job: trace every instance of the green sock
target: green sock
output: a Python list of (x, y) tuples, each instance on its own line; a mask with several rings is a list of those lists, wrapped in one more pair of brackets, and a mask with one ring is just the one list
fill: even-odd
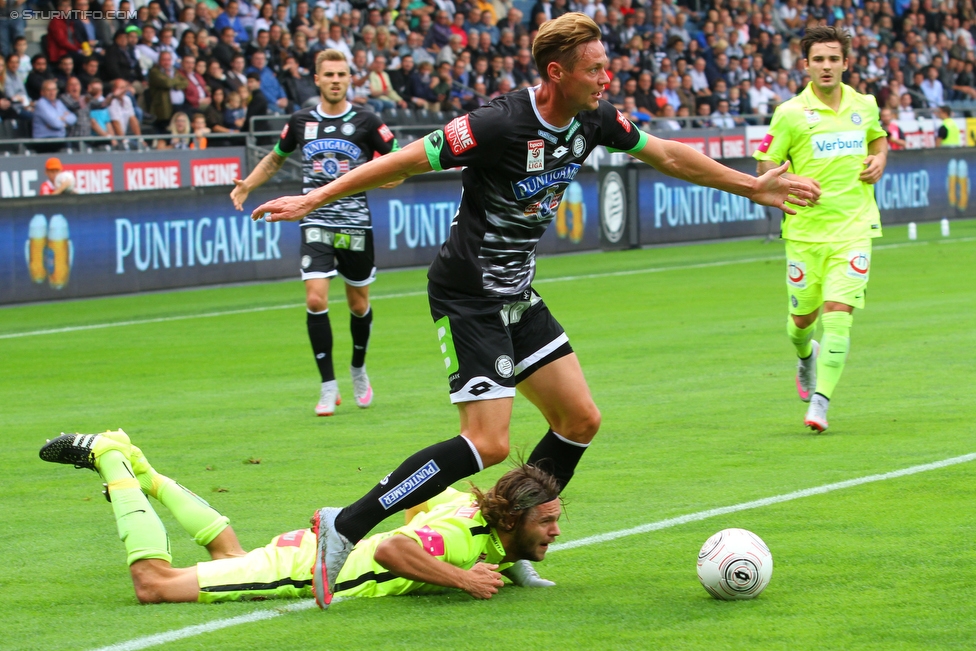
[(801, 329), (795, 323), (791, 315), (788, 316), (787, 333), (789, 338), (795, 347), (799, 358), (804, 359), (808, 357), (812, 354), (812, 341), (816, 327), (816, 321), (806, 328)]
[(159, 559), (171, 562), (168, 537), (164, 526), (149, 503), (123, 454), (115, 450), (109, 450), (98, 459), (98, 469), (102, 477), (107, 483), (113, 509), (120, 538), (126, 546), (128, 565), (143, 559)]
[(823, 339), (817, 361), (817, 385), (815, 391), (829, 399), (841, 376), (845, 365), (850, 345), (850, 332), (853, 320), (852, 314), (841, 311), (824, 313), (820, 318), (823, 328)]
[(154, 487), (152, 494), (170, 511), (188, 534), (200, 545), (204, 546), (208, 544), (229, 525), (229, 518), (220, 514), (204, 500), (172, 479), (153, 471), (152, 483)]

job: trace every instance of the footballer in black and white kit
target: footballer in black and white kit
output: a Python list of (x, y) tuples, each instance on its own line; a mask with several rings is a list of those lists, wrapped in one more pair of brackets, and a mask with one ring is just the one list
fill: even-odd
[(533, 43), (533, 55), (542, 80), (539, 86), (502, 96), (398, 152), (376, 159), (309, 195), (274, 199), (253, 210), (251, 217), (293, 221), (341, 197), (429, 171), (462, 167), (462, 195), (450, 234), (429, 271), (428, 297), (453, 402), (458, 405), (461, 434), (417, 451), (358, 500), (342, 509), (327, 508), (319, 511), (320, 563), (316, 580), (326, 596), (353, 543), (395, 511), (421, 504), (454, 482), (507, 459), (515, 387), (543, 414), (549, 429), (532, 451), (527, 463), (549, 471), (564, 488), (600, 427), (601, 415), (565, 334), (533, 287), (537, 243), (557, 211), (560, 200), (591, 150), (599, 144), (624, 152), (678, 179), (746, 196), (753, 201), (795, 212), (787, 203), (803, 205), (819, 196), (813, 184), (803, 178), (785, 177), (786, 164), (757, 178), (728, 168), (682, 144), (644, 134), (601, 98), (610, 80), (600, 28), (583, 13), (571, 12), (542, 24)]
[(451, 397), (453, 403), (515, 396), (515, 385), (543, 365), (572, 352), (566, 335), (531, 285), (535, 272), (537, 243), (556, 214), (560, 200), (592, 149), (601, 144), (624, 152), (642, 148), (647, 137), (609, 103), (601, 100), (595, 110), (582, 112), (562, 126), (551, 125), (537, 112), (535, 87), (501, 96), (480, 109), (460, 117), (425, 138), (425, 151), (433, 170), (463, 167), (460, 205), (448, 238), (428, 272), (431, 310), (443, 343), (456, 354), (448, 362)]
[[(328, 288), (332, 276), (341, 275), (345, 283), (349, 307), (353, 349), (350, 368), (356, 405), (365, 409), (372, 403), (373, 391), (365, 369), (365, 358), (373, 317), (367, 288), (376, 279), (371, 217), (365, 193), (359, 192), (312, 211), (301, 221), (300, 274), (306, 286), (307, 327), (312, 350), (322, 381), (320, 397), (314, 411), (320, 416), (331, 416), (341, 400), (333, 365), (333, 340), (328, 305)], [(316, 82), (320, 89), (321, 101), (316, 107), (303, 109), (292, 114), (273, 150), (244, 181), (237, 181), (231, 196), (239, 210), (249, 192), (270, 179), (292, 153), (301, 152), (303, 195), (325, 186), (376, 157), (399, 149), (394, 135), (377, 114), (362, 110), (346, 100), (350, 78), (348, 61), (337, 50), (325, 50), (316, 57)]]

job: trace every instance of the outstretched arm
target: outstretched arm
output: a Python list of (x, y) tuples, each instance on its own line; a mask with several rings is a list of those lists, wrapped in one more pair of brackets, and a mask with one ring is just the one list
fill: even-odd
[(264, 157), (260, 162), (244, 180), (234, 179), (235, 186), (230, 195), (236, 209), (242, 211), (244, 202), (247, 198), (250, 192), (256, 189), (272, 178), (281, 168), (287, 159), (274, 150)]
[(747, 197), (756, 203), (779, 208), (790, 214), (796, 214), (787, 204), (805, 206), (819, 199), (819, 186), (807, 179), (793, 176), (784, 176), (789, 163), (777, 166), (757, 178), (734, 170), (707, 157), (688, 146), (678, 142), (660, 139), (650, 136), (642, 149), (632, 155), (665, 174), (697, 185), (706, 186)]
[(375, 561), (398, 577), (444, 587), (462, 589), (476, 599), (490, 599), (503, 584), (500, 574), (496, 571), (498, 566), (492, 564), (478, 563), (468, 570), (464, 570), (427, 554), (414, 540), (402, 535), (395, 535), (381, 542), (373, 556)]
[(261, 205), (252, 212), (252, 219), (257, 220), (263, 217), (269, 222), (280, 221), (297, 221), (314, 209), (345, 197), (405, 179), (411, 176), (432, 171), (425, 149), (424, 140), (420, 139), (400, 150), (380, 157), (360, 166), (330, 183), (303, 196), (289, 196), (273, 200)]

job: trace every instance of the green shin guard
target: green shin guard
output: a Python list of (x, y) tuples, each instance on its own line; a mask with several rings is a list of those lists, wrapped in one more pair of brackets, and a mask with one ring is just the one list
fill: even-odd
[(229, 519), (216, 511), (204, 500), (172, 479), (156, 474), (156, 480), (157, 487), (156, 492), (157, 498), (174, 516), (187, 533), (201, 546), (206, 546), (229, 525)]
[(852, 314), (840, 311), (824, 313), (821, 317), (824, 334), (817, 362), (817, 381), (816, 392), (829, 399), (841, 377), (845, 366), (850, 346), (850, 332), (853, 320)]
[(787, 331), (788, 337), (795, 347), (799, 358), (804, 359), (810, 356), (813, 351), (812, 346), (812, 342), (816, 327), (816, 321), (806, 328), (799, 328), (794, 321), (792, 315), (788, 316)]
[(129, 566), (138, 560), (155, 559), (171, 562), (169, 542), (165, 527), (149, 503), (121, 452), (109, 451), (99, 459), (99, 468), (102, 478), (106, 480), (119, 535), (125, 546)]

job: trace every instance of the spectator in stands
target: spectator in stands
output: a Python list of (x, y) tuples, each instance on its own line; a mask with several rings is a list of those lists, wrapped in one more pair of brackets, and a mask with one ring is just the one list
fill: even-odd
[(190, 4), (186, 4), (180, 12), (179, 22), (175, 24), (175, 38), (181, 42), (183, 34), (187, 31), (192, 31), (196, 35), (200, 32), (199, 28), (195, 23), (196, 14), (195, 13), (195, 7)]
[[(622, 91), (619, 77), (614, 77), (610, 82), (606, 91), (604, 91), (604, 99), (619, 110), (623, 110), (625, 96)], [(653, 115), (655, 112), (649, 109), (646, 111)], [(650, 100), (653, 107), (653, 95)], [(646, 108), (646, 104), (641, 106)]]
[(772, 114), (772, 107), (779, 103), (780, 99), (766, 84), (766, 80), (764, 75), (761, 74), (756, 77), (754, 84), (748, 91), (749, 98), (751, 106), (757, 114), (764, 116)]
[(950, 88), (952, 93), (952, 100), (976, 100), (976, 81), (973, 74), (973, 64), (971, 61), (967, 62), (956, 58), (950, 58), (950, 65), (953, 71), (953, 77)]
[(81, 46), (75, 37), (75, 32), (72, 19), (70, 18), (72, 9), (71, 0), (58, 0), (56, 7), (58, 13), (49, 22), (47, 32), (47, 56), (49, 61), (60, 61), (63, 56), (82, 56)]
[(197, 61), (192, 55), (183, 57), (177, 74), (185, 78), (188, 82), (184, 91), (186, 104), (192, 111), (202, 111), (206, 109), (210, 102), (210, 89), (202, 75), (198, 74), (196, 67)]
[[(114, 133), (121, 136), (130, 135), (141, 135), (141, 126), (136, 116), (135, 108), (128, 92), (128, 83), (123, 79), (119, 78), (112, 81), (112, 90), (108, 98), (108, 109)], [(123, 146), (128, 142), (124, 141)]]
[[(66, 137), (67, 128), (77, 123), (77, 117), (58, 98), (58, 89), (57, 82), (53, 79), (47, 79), (42, 82), (40, 97), (35, 103), (33, 117), (33, 125), (32, 138), (37, 139), (60, 138)], [(36, 146), (37, 151), (45, 152), (58, 151), (63, 147), (60, 144)]]
[(408, 104), (397, 92), (393, 87), (389, 74), (385, 71), (386, 59), (381, 56), (376, 56), (370, 66), (369, 83), (371, 98), (375, 101), (380, 103), (380, 110), (392, 108), (407, 108)]
[(92, 132), (90, 111), (87, 97), (82, 92), (81, 83), (77, 77), (71, 76), (66, 83), (66, 91), (61, 94), (59, 99), (65, 107), (76, 116), (75, 123), (66, 128), (66, 137), (83, 137), (90, 136)]
[(82, 63), (81, 68), (77, 75), (84, 89), (87, 89), (88, 85), (93, 78), (100, 77), (99, 72), (99, 61), (96, 55), (85, 59)]
[(72, 76), (74, 76), (74, 59), (70, 56), (65, 55), (61, 60), (57, 62), (57, 67), (54, 73), (54, 77), (58, 84), (59, 92), (64, 92), (68, 79)]
[(212, 46), (216, 40), (214, 37), (221, 32), (217, 28), (211, 11), (207, 4), (201, 1), (195, 5), (195, 16), (194, 23), (197, 28), (198, 39), (198, 43), (202, 48), (205, 44), (201, 39), (206, 36)]
[(456, 60), (460, 58), (461, 54), (465, 51), (464, 42), (458, 35), (453, 34), (449, 37), (447, 46), (440, 49), (435, 59), (435, 65), (439, 65), (444, 62), (453, 65)]
[(203, 113), (206, 126), (212, 131), (218, 133), (226, 133), (230, 131), (224, 124), (224, 111), (226, 107), (226, 100), (228, 92), (222, 85), (212, 89), (211, 101), (210, 104)]
[(16, 54), (11, 54), (6, 60), (4, 69), (5, 73), (3, 83), (2, 91), (4, 95), (12, 104), (11, 109), (25, 118), (30, 117), (29, 110), (31, 101), (26, 88), (23, 82), (18, 75), (19, 67), (19, 56)]
[(880, 123), (882, 128), (886, 131), (889, 149), (894, 150), (903, 150), (906, 146), (904, 136), (897, 122), (892, 119), (892, 111), (888, 108), (882, 108), (880, 111)]
[(173, 55), (169, 52), (164, 52), (159, 55), (159, 63), (149, 70), (149, 86), (151, 95), (150, 112), (155, 116), (155, 125), (158, 131), (163, 131), (167, 128), (174, 113), (182, 109), (186, 103), (186, 96), (185, 92), (189, 82), (185, 76), (178, 74), (173, 63)]
[(519, 88), (530, 86), (534, 84), (539, 75), (539, 73), (531, 57), (531, 52), (527, 49), (521, 49), (514, 64), (513, 73), (515, 85)]
[(693, 87), (694, 83), (691, 74), (686, 74), (681, 77), (679, 85), (675, 91), (678, 95), (679, 101), (676, 107), (676, 111), (681, 105), (686, 106), (690, 109), (696, 106), (697, 101), (697, 97)]
[(784, 102), (794, 97), (796, 93), (791, 88), (787, 70), (780, 69), (776, 74), (775, 82), (770, 85), (770, 90), (778, 99), (777, 104)]
[[(109, 137), (116, 135), (108, 109), (108, 99), (104, 96), (102, 80), (94, 78), (88, 83), (85, 97), (89, 111), (91, 132), (101, 137)], [(117, 143), (113, 140), (110, 144), (102, 143), (108, 150)]]
[(161, 138), (156, 139), (156, 149), (191, 149), (191, 138), (178, 136), (190, 136), (192, 133), (190, 120), (186, 113), (179, 111), (173, 114), (166, 130), (170, 134), (175, 137), (168, 140)]
[(246, 128), (246, 116), (247, 110), (243, 98), (247, 93), (247, 86), (242, 86), (236, 91), (229, 93), (227, 97), (223, 112), (223, 126), (229, 131), (239, 131)]
[[(218, 16), (213, 25), (217, 33), (221, 33), (227, 27), (231, 27), (234, 31), (235, 36), (234, 41), (243, 46), (250, 40), (246, 30), (239, 16), (239, 4), (238, 0), (228, 0), (223, 12)], [(307, 2), (300, 2), (299, 6), (304, 4), (307, 11)]]
[(293, 54), (285, 56), (285, 61), (279, 76), (279, 82), (291, 103), (300, 108), (309, 105), (315, 106), (316, 101), (311, 101), (318, 97), (319, 91), (312, 76), (307, 69), (302, 68)]
[(228, 26), (219, 31), (220, 37), (219, 42), (213, 47), (213, 55), (221, 64), (224, 69), (229, 69), (234, 56), (243, 52), (241, 46), (235, 39), (237, 34), (232, 27)]
[(734, 116), (740, 116), (749, 115), (753, 112), (747, 96), (742, 95), (740, 86), (731, 86), (728, 92), (729, 112)]
[(251, 72), (247, 74), (247, 84), (241, 88), (242, 98), (244, 97), (243, 93), (247, 92), (247, 97), (245, 121), (246, 128), (250, 128), (252, 118), (256, 116), (268, 115), (269, 104), (261, 89), (262, 84), (261, 75), (256, 72)]
[(41, 88), (44, 81), (56, 79), (54, 73), (49, 70), (47, 57), (43, 54), (36, 54), (32, 59), (32, 69), (26, 80), (25, 85), (28, 95), (35, 103), (41, 96)]
[[(676, 131), (682, 129), (682, 123), (676, 119), (676, 113), (672, 104), (665, 104), (662, 110), (660, 117), (661, 118), (655, 125), (657, 129), (667, 131)], [(683, 107), (686, 114), (687, 112), (687, 107)]]
[(238, 90), (242, 87), (246, 87), (245, 59), (243, 54), (237, 54), (232, 59), (230, 68), (227, 72), (228, 83), (234, 90)]
[(943, 85), (939, 78), (939, 71), (935, 66), (929, 66), (926, 71), (926, 76), (920, 85), (920, 89), (924, 96), (929, 108), (936, 108), (942, 106), (945, 100), (945, 95)]
[(270, 37), (268, 31), (260, 31), (253, 42), (248, 43), (244, 51), (245, 56), (247, 60), (252, 61), (255, 53), (262, 52), (265, 56), (265, 61), (267, 66), (272, 72), (276, 72), (276, 67), (273, 63), (273, 55), (270, 46)]
[[(307, 37), (304, 32), (295, 32), (291, 46), (287, 48), (285, 56), (290, 55), (294, 56), (299, 66), (305, 70), (310, 71), (314, 69), (314, 59), (315, 57), (309, 49)], [(286, 32), (283, 37), (288, 34)]]
[(257, 74), (261, 82), (262, 95), (267, 105), (267, 109), (276, 114), (281, 114), (290, 111), (291, 104), (272, 70), (266, 64), (266, 56), (264, 52), (258, 51), (251, 56), (251, 67), (247, 70), (248, 78), (252, 74)]
[[(156, 47), (155, 28), (151, 25), (146, 25), (141, 29), (132, 25), (127, 30), (130, 36), (130, 44), (132, 41), (133, 36), (138, 36), (137, 41), (132, 47), (141, 70), (144, 77), (148, 77), (149, 70), (159, 62), (160, 51)], [(174, 63), (177, 63), (174, 52), (169, 52)]]
[(133, 49), (129, 46), (129, 37), (126, 29), (120, 29), (115, 34), (113, 44), (107, 49), (103, 65), (104, 80), (111, 81), (118, 79), (122, 79), (129, 83), (143, 80), (144, 78)]
[(737, 122), (737, 118), (730, 113), (729, 102), (727, 99), (719, 99), (715, 108), (710, 117), (710, 126), (714, 128), (723, 129), (733, 129), (739, 126), (739, 122)]
[(624, 96), (621, 111), (626, 118), (638, 125), (638, 127), (643, 127), (649, 124), (650, 120), (654, 117), (653, 114), (643, 110), (637, 106), (633, 96)]
[(17, 75), (22, 82), (25, 82), (27, 77), (31, 70), (31, 61), (30, 57), (27, 53), (28, 45), (26, 38), (23, 36), (17, 36), (13, 42), (13, 53), (19, 57), (19, 66), (17, 69)]
[(217, 59), (210, 59), (207, 63), (207, 71), (204, 78), (211, 92), (211, 98), (216, 88), (222, 88), (225, 92), (234, 90), (242, 84), (236, 83), (225, 72)]
[[(27, 0), (6, 0), (5, 4), (0, 7), (0, 55), (7, 56), (15, 52), (13, 44), (16, 39), (23, 36), (25, 32), (25, 21), (22, 12)], [(11, 18), (11, 12), (15, 10), (18, 14), (17, 18)]]
[(196, 43), (196, 33), (190, 30), (185, 30), (180, 38), (179, 43), (175, 51), (176, 56), (181, 59), (186, 56), (191, 56), (195, 59), (199, 59), (200, 51)]

